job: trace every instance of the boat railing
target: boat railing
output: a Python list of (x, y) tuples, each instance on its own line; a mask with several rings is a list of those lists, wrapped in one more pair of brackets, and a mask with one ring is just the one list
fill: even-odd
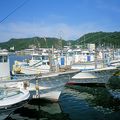
[(33, 67), (37, 65), (43, 61), (41, 59), (40, 61), (28, 67)]
[(5, 77), (0, 77), (0, 81), (9, 80), (12, 78), (9, 76), (3, 76)]

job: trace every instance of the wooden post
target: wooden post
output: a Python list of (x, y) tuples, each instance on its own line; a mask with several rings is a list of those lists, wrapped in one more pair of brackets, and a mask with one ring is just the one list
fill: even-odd
[(36, 87), (35, 85), (36, 91), (36, 98), (37, 98), (41, 97), (39, 95), (39, 84), (37, 79), (36, 81)]

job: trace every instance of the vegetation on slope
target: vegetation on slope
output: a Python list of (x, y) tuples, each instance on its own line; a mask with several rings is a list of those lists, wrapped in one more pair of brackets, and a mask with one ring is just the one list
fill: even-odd
[(83, 35), (83, 36), (76, 40), (70, 40), (66, 41), (62, 39), (63, 40), (56, 38), (51, 38), (47, 37), (46, 39), (44, 38), (38, 37), (28, 38), (14, 39), (10, 39), (10, 40), (6, 42), (0, 43), (0, 48), (3, 49), (8, 49), (9, 51), (10, 47), (14, 46), (15, 50), (20, 50), (24, 49), (29, 48), (30, 45), (33, 45), (39, 47), (46, 48), (48, 48), (46, 47), (51, 48), (52, 46), (56, 48), (61, 48), (66, 45), (72, 45), (74, 47), (76, 45), (84, 45), (88, 43), (95, 43), (96, 45), (107, 46), (118, 48), (120, 47), (120, 32), (92, 32), (94, 33), (90, 33)]
[(20, 50), (24, 49), (29, 48), (29, 46), (33, 45), (37, 47), (48, 48), (46, 47), (51, 48), (53, 46), (57, 48), (59, 48), (60, 45), (61, 47), (66, 44), (66, 41), (60, 39), (54, 38), (45, 38), (47, 39), (36, 37), (32, 37), (34, 38), (29, 38), (15, 39), (10, 39), (10, 40), (6, 42), (0, 43), (0, 48), (3, 49), (8, 49), (9, 51), (10, 47), (14, 46), (15, 50)]
[(95, 43), (97, 45), (101, 45), (113, 47), (120, 47), (120, 32), (93, 32), (95, 33), (90, 33), (86, 34), (78, 39), (77, 38), (76, 43), (80, 44)]

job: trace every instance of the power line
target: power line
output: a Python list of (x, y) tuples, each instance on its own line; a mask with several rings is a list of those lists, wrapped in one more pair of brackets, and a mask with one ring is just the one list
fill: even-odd
[(13, 10), (5, 17), (0, 21), (0, 24), (4, 21), (15, 12), (23, 6), (29, 1), (27, 0), (25, 0), (25, 1)]

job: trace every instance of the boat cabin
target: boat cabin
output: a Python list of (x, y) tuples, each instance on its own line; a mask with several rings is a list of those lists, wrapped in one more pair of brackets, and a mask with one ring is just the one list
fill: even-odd
[(1, 51), (0, 52), (0, 80), (6, 80), (10, 79), (10, 69), (9, 60), (9, 56), (7, 52)]
[(32, 65), (36, 65), (34, 64), (39, 65), (37, 64), (42, 65), (49, 65), (49, 55), (46, 53), (47, 54), (44, 53), (40, 54), (34, 54), (33, 53), (32, 58), (29, 62), (30, 67)]

